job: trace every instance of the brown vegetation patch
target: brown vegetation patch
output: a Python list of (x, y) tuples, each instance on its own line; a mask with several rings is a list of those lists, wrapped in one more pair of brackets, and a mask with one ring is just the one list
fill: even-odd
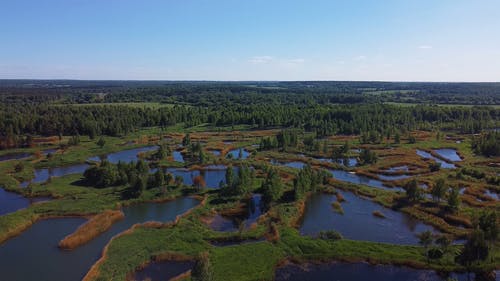
[(447, 233), (452, 234), (458, 237), (464, 237), (469, 233), (465, 230), (453, 227), (446, 222), (443, 218), (429, 212), (424, 208), (420, 206), (413, 206), (411, 207), (407, 207), (400, 209), (403, 211), (419, 220), (431, 225), (443, 232)]
[(380, 218), (386, 218), (384, 214), (380, 211), (378, 210), (376, 210), (372, 212), (373, 216)]
[(79, 227), (75, 232), (67, 236), (59, 242), (58, 246), (63, 249), (74, 249), (88, 242), (102, 233), (106, 231), (116, 222), (124, 218), (125, 217), (122, 211), (112, 210), (107, 210), (95, 216)]

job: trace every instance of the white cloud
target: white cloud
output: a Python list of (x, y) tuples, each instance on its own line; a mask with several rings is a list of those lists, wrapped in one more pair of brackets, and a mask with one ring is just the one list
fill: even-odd
[(433, 47), (429, 45), (422, 45), (417, 47), (420, 49), (432, 49)]
[(355, 56), (354, 60), (357, 61), (365, 60), (366, 58), (366, 56), (362, 55), (360, 55), (356, 57)]
[(255, 56), (251, 58), (247, 61), (253, 64), (265, 64), (269, 63), (275, 59), (271, 56)]
[(300, 64), (305, 62), (305, 59), (303, 58), (296, 58), (294, 59), (290, 59), (286, 61), (287, 63), (294, 64)]

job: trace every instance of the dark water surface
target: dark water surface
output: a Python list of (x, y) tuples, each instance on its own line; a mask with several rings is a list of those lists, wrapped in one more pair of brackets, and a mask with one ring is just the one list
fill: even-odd
[(93, 264), (100, 258), (103, 248), (113, 236), (130, 228), (133, 224), (149, 221), (159, 221), (164, 222), (174, 220), (176, 216), (185, 212), (198, 204), (197, 200), (190, 198), (182, 198), (164, 203), (149, 203), (134, 205), (124, 208), (125, 218), (115, 224), (106, 232), (89, 242), (74, 250), (60, 250), (57, 246), (60, 240), (74, 231), (80, 225), (86, 221), (81, 218), (69, 218), (51, 219), (39, 221), (20, 235), (4, 242), (0, 247), (0, 270), (3, 280), (15, 281), (20, 280), (55, 281), (81, 280)]
[(132, 280), (139, 281), (147, 280), (152, 281), (166, 281), (183, 273), (193, 268), (195, 262), (191, 261), (156, 261), (149, 264), (143, 269), (139, 271), (135, 272), (134, 276)]
[[(407, 245), (417, 245), (419, 240), (415, 235), (429, 229), (435, 233), (439, 232), (432, 227), (412, 218), (412, 217), (403, 213), (391, 210), (369, 200), (361, 198), (349, 192), (343, 192), (342, 194), (347, 202), (340, 203), (345, 214), (340, 214), (334, 210), (331, 204), (336, 200), (336, 196), (329, 194), (313, 194), (306, 203), (306, 207), (302, 225), (299, 230), (302, 234), (309, 235), (315, 235), (324, 230), (334, 230), (340, 232), (344, 238), (348, 239)], [(387, 218), (379, 218), (374, 216), (372, 211), (379, 211)]]
[(18, 160), (27, 158), (31, 156), (31, 154), (29, 153), (11, 153), (9, 154), (5, 154), (0, 156), (0, 162), (5, 161), (14, 160)]
[[(192, 185), (194, 178), (200, 175), (203, 177), (206, 183), (206, 187), (211, 188), (219, 188), (221, 180), (224, 184), (226, 181), (225, 177), (226, 171), (226, 166), (222, 165), (209, 165), (200, 170), (191, 170), (184, 168), (167, 168), (165, 172), (171, 173), (175, 176), (182, 176), (184, 184), (188, 185)], [(234, 173), (236, 175), (238, 171), (238, 167), (233, 167)]]
[(103, 156), (97, 156), (91, 157), (87, 160), (91, 161), (95, 161), (97, 162), (106, 159), (111, 163), (117, 164), (119, 161), (128, 163), (131, 162), (138, 161), (139, 159), (138, 154), (140, 153), (153, 151), (158, 150), (159, 147), (155, 145), (156, 146), (149, 146), (132, 149), (120, 151)]
[[(397, 281), (443, 281), (447, 279), (440, 276), (435, 272), (428, 270), (419, 270), (406, 267), (401, 267), (389, 265), (371, 265), (367, 263), (328, 263), (326, 264), (309, 264), (301, 266), (295, 264), (291, 264), (281, 267), (276, 270), (275, 280), (280, 281), (284, 280), (293, 281), (311, 280), (322, 281), (386, 281), (392, 280)], [(467, 280), (466, 274), (453, 274), (449, 277), (457, 278), (458, 281)]]
[(173, 153), (173, 157), (174, 161), (181, 162), (179, 163), (184, 163), (185, 161), (181, 152), (179, 151), (174, 151)]
[(33, 179), (20, 183), (20, 187), (27, 187), (31, 183), (43, 183), (47, 181), (51, 177), (60, 177), (72, 174), (82, 174), (90, 166), (87, 164), (75, 164), (77, 165), (63, 166), (65, 167), (50, 168), (36, 169), (34, 172), (35, 175)]
[(226, 156), (231, 155), (232, 159), (247, 159), (251, 153), (247, 151), (247, 150), (243, 148), (239, 148), (239, 149), (230, 150), (227, 154)]
[(436, 149), (438, 150), (434, 150), (437, 154), (446, 159), (454, 162), (462, 161), (461, 157), (460, 157), (455, 149)]
[(431, 154), (425, 151), (417, 149), (416, 152), (420, 157), (427, 159), (431, 159), (435, 161), (436, 162), (441, 164), (441, 168), (448, 169), (454, 169), (457, 167), (453, 164), (449, 163), (431, 155)]

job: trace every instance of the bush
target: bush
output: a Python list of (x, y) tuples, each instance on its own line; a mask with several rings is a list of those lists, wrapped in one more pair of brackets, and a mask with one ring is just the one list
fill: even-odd
[(18, 173), (24, 170), (24, 166), (23, 162), (17, 162), (19, 163), (15, 164), (14, 169), (16, 173)]
[(441, 163), (433, 162), (434, 163), (430, 163), (429, 165), (429, 169), (432, 173), (433, 172), (439, 171), (441, 167)]
[(431, 248), (433, 249), (429, 249), (427, 253), (428, 258), (431, 259), (436, 260), (434, 259), (439, 259), (444, 255), (443, 250), (442, 250), (438, 248)]
[(340, 233), (336, 231), (331, 230), (329, 231), (320, 231), (318, 235), (319, 240), (320, 239), (327, 240), (331, 240), (336, 241), (334, 240), (339, 240), (343, 239), (343, 237)]

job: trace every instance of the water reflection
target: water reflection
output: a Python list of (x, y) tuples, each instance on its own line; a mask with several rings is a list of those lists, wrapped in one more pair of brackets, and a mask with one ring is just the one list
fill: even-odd
[(134, 224), (153, 220), (164, 222), (174, 220), (176, 216), (185, 212), (198, 204), (197, 200), (190, 198), (182, 198), (164, 203), (150, 203), (130, 206), (124, 208), (125, 218), (112, 226), (109, 230), (87, 243), (71, 251), (59, 250), (57, 246), (60, 240), (72, 232), (86, 220), (82, 218), (71, 218), (51, 219), (39, 221), (20, 235), (9, 240), (0, 246), (0, 263), (2, 267), (2, 280), (49, 280), (54, 281), (81, 280), (89, 269), (101, 255), (103, 248), (113, 236), (129, 228)]
[[(418, 239), (415, 234), (428, 230), (435, 232), (439, 232), (431, 226), (422, 223), (403, 213), (394, 211), (383, 207), (367, 199), (363, 199), (348, 192), (342, 192), (346, 202), (341, 203), (344, 214), (340, 214), (333, 210), (332, 202), (336, 201), (336, 196), (327, 194), (315, 194), (311, 196), (307, 202), (303, 222), (299, 230), (302, 234), (309, 235), (315, 235), (324, 230), (335, 230), (341, 233), (345, 238), (349, 239), (398, 244), (413, 245), (418, 244)], [(378, 218), (373, 215), (373, 211), (380, 211), (386, 218)]]

